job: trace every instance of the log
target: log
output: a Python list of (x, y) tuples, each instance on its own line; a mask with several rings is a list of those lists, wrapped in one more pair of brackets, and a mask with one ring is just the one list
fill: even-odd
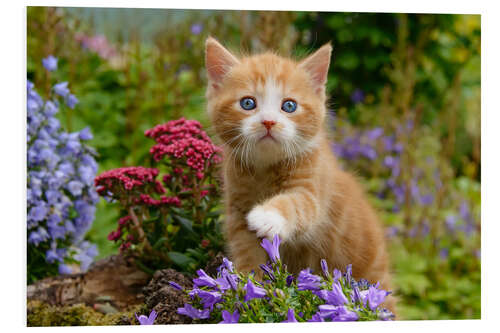
[(82, 303), (92, 306), (96, 304), (105, 302), (121, 311), (130, 306), (140, 304), (144, 302), (144, 297), (142, 292), (142, 288), (147, 285), (151, 278), (151, 276), (142, 271), (133, 264), (129, 262), (120, 255), (114, 255), (98, 261), (91, 266), (87, 272), (46, 278), (35, 283), (27, 286), (27, 296), (28, 300), (38, 300), (51, 305), (60, 306)]

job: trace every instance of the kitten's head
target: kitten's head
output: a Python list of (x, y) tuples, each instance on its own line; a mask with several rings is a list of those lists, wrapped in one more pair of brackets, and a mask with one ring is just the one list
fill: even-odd
[(208, 77), (207, 98), (207, 109), (216, 133), (228, 148), (234, 157), (246, 165), (265, 167), (286, 159), (293, 161), (301, 155), (314, 149), (323, 130), (323, 124), (326, 112), (325, 86), (331, 54), (331, 44), (326, 44), (313, 54), (299, 62), (268, 53), (239, 58), (232, 54), (214, 39), (210, 37), (206, 42), (206, 65)]

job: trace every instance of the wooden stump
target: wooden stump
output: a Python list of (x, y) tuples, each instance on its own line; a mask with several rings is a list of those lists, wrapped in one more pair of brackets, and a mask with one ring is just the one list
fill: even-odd
[(151, 276), (140, 270), (132, 264), (119, 255), (115, 255), (98, 261), (93, 264), (87, 272), (76, 274), (46, 278), (35, 283), (27, 286), (27, 296), (28, 300), (38, 300), (53, 305), (61, 306), (82, 303), (93, 306), (99, 303), (108, 303), (120, 311), (130, 306), (143, 303), (143, 299), (142, 288), (148, 284)]

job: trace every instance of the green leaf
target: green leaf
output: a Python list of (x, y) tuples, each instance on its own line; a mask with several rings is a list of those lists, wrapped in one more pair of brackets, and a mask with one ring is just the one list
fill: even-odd
[(161, 238), (157, 240), (153, 246), (153, 249), (157, 250), (163, 243), (168, 242), (168, 238), (166, 237), (161, 237)]
[(178, 222), (179, 222), (182, 227), (190, 232), (194, 234), (193, 225), (192, 221), (183, 217), (176, 215), (174, 215), (173, 218)]
[(181, 253), (173, 251), (169, 252), (168, 253), (168, 257), (176, 264), (182, 267), (187, 267), (190, 263), (194, 263), (196, 261), (195, 260)]

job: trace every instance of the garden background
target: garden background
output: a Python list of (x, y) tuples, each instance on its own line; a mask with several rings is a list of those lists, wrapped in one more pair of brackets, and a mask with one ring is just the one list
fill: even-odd
[[(156, 125), (182, 117), (198, 120), (211, 136), (204, 106), (205, 75), (204, 68), (204, 42), (207, 36), (213, 36), (231, 49), (252, 52), (274, 49), (285, 55), (302, 56), (331, 40), (334, 50), (328, 81), (330, 122), (335, 138), (332, 148), (345, 168), (358, 174), (385, 224), (393, 263), (395, 292), (400, 298), (400, 316), (405, 319), (447, 319), (480, 318), (480, 247), (481, 165), (480, 146), (481, 48), (480, 15), (472, 15), (219, 11), (148, 9), (60, 8), (29, 7), (27, 13), (27, 76), (42, 97), (49, 98), (54, 82), (66, 82), (78, 101), (74, 108), (62, 104), (56, 116), (66, 131), (74, 132), (89, 128), (93, 136), (87, 143), (95, 149), (98, 173), (125, 166), (151, 166), (153, 160), (148, 156), (152, 140), (143, 133)], [(119, 242), (108, 240), (109, 236), (117, 227), (121, 212), (119, 207), (100, 198), (92, 225), (84, 238), (98, 248), (97, 260), (118, 252)], [(171, 261), (174, 267), (190, 272), (207, 259), (197, 248), (191, 253), (183, 251), (191, 260), (179, 257)], [(49, 72), (41, 61), (51, 55), (57, 58), (57, 70)]]

